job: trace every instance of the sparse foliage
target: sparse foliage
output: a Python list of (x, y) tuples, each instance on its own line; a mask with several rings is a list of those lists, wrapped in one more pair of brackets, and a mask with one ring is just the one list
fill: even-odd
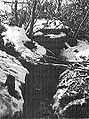
[(61, 16), (60, 14), (60, 20), (65, 24), (71, 29), (71, 37), (72, 35), (76, 38), (83, 39), (88, 39), (89, 31), (88, 33), (89, 25), (89, 19), (88, 21), (89, 17), (89, 1), (87, 0), (77, 0), (77, 1), (71, 4), (67, 5), (62, 8), (61, 8), (60, 12)]

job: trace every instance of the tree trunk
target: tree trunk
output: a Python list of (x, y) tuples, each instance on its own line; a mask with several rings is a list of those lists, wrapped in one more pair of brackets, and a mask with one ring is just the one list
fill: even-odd
[(29, 37), (32, 39), (33, 35), (33, 29), (35, 17), (35, 13), (37, 2), (36, 0), (32, 1), (35, 2), (33, 4), (33, 8), (32, 12), (31, 17), (30, 27), (27, 32)]
[(18, 19), (17, 6), (18, 0), (15, 0), (15, 23), (17, 27), (18, 25)]

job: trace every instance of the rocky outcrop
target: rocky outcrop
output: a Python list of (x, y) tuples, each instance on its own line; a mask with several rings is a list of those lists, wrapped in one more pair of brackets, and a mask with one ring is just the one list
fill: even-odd
[[(7, 60), (7, 64), (12, 66), (5, 67), (6, 72), (10, 72), (10, 74), (6, 75), (6, 79), (4, 82), (6, 88), (7, 86), (7, 91), (8, 95), (9, 95), (17, 101), (17, 105), (16, 109), (12, 115), (14, 115), (14, 113), (19, 111), (19, 112), (23, 110), (25, 117), (23, 118), (33, 118), (34, 115), (32, 109), (34, 108), (35, 100), (38, 100), (36, 101), (38, 106), (40, 101), (38, 101), (40, 96), (40, 95), (37, 96), (38, 92), (42, 91), (43, 93), (43, 88), (45, 88), (45, 86), (39, 81), (44, 80), (42, 81), (43, 83), (46, 75), (45, 70), (48, 68), (45, 67), (50, 67), (48, 65), (44, 67), (44, 65), (43, 64), (39, 64), (40, 60), (43, 58), (46, 53), (46, 49), (42, 46), (40, 46), (37, 42), (33, 41), (33, 42), (26, 36), (25, 31), (21, 28), (14, 26), (3, 25), (1, 29), (2, 29), (2, 31), (0, 37), (1, 37), (0, 42), (1, 42), (0, 49), (4, 51), (2, 51), (6, 56), (7, 59), (7, 57), (11, 58), (10, 63)], [(41, 72), (43, 68), (45, 76), (40, 76), (40, 72)], [(26, 79), (26, 83), (20, 90), (19, 86), (24, 83)], [(34, 95), (34, 92), (36, 91), (37, 95), (36, 93), (37, 99)], [(25, 75), (27, 74), (29, 70), (30, 74)], [(41, 96), (45, 95), (44, 92)], [(30, 109), (30, 111), (27, 115), (27, 113)], [(40, 89), (41, 86), (39, 86), (42, 85), (42, 88)], [(48, 87), (47, 85), (47, 89), (48, 91)], [(2, 72), (4, 70), (3, 68)], [(15, 59), (17, 58), (18, 60)], [(12, 63), (15, 62), (14, 64)], [(25, 68), (22, 67), (24, 66)], [(24, 102), (24, 107), (23, 105)], [(10, 109), (12, 110), (11, 107)], [(21, 65), (20, 63), (21, 61)], [(53, 74), (52, 76), (54, 76)], [(47, 77), (46, 79), (48, 79)], [(38, 81), (39, 83), (37, 83)], [(22, 95), (23, 93), (23, 97)], [(2, 58), (1, 59), (2, 61)], [(51, 70), (50, 71), (51, 73)], [(48, 74), (49, 76), (49, 73)], [(50, 78), (51, 80), (51, 77)], [(40, 83), (40, 85), (39, 84)]]
[[(77, 46), (72, 47), (68, 46), (68, 49), (64, 50), (63, 53), (63, 57), (64, 55), (69, 63), (65, 71), (60, 75), (59, 79), (59, 83), (57, 87), (57, 91), (55, 95), (54, 96), (54, 102), (53, 109), (54, 109), (56, 114), (58, 115), (58, 119), (63, 118), (89, 118), (89, 52), (89, 43), (84, 41), (77, 41), (79, 42)], [(67, 43), (66, 45), (68, 45)]]
[(21, 90), (20, 88), (23, 83), (25, 83), (25, 77), (28, 72), (27, 69), (24, 68), (18, 60), (16, 60), (16, 58), (7, 54), (6, 52), (0, 50), (0, 118), (4, 117), (5, 119), (5, 116), (9, 118), (13, 116), (16, 112), (20, 112), (23, 111), (23, 104), (24, 102)]
[[(25, 31), (23, 28), (20, 28), (16, 26), (9, 26), (5, 24), (3, 24), (3, 25), (6, 30), (2, 32), (1, 36), (4, 38), (2, 38), (4, 42), (4, 46), (8, 45), (8, 43), (10, 47), (10, 44), (12, 48), (13, 46), (14, 51), (18, 53), (20, 57), (27, 61), (28, 62), (32, 62), (34, 63), (39, 61), (46, 53), (46, 49), (42, 46), (37, 43), (38, 42), (32, 41), (26, 36)], [(29, 48), (28, 49), (27, 44), (29, 44)], [(31, 47), (32, 45), (32, 49)]]
[[(15, 74), (15, 69), (13, 64), (13, 69), (14, 71), (11, 70), (9, 71), (12, 71), (10, 75), (9, 73), (7, 76), (7, 80), (5, 80), (5, 87), (9, 88), (8, 89), (7, 91), (9, 95), (17, 100), (22, 101), (22, 103), (20, 104), (21, 108), (23, 104), (23, 98), (24, 100), (24, 104), (23, 108), (24, 112), (24, 118), (37, 118), (48, 117), (48, 118), (52, 117), (56, 118), (53, 116), (52, 107), (51, 109), (52, 102), (52, 98), (55, 93), (56, 89), (56, 85), (58, 84), (58, 79), (59, 75), (65, 69), (62, 67), (66, 67), (68, 65), (64, 64), (58, 64), (60, 63), (62, 59), (58, 57), (59, 58), (56, 58), (54, 53), (42, 46), (37, 43), (36, 41), (32, 41), (27, 37), (23, 28), (21, 28), (14, 26), (9, 26), (4, 24), (3, 26), (4, 30), (2, 30), (0, 42), (1, 42), (0, 49), (4, 51), (10, 55), (15, 56), (12, 58), (16, 57), (18, 62), (20, 61), (23, 66), (27, 69), (26, 71), (22, 70), (25, 72), (24, 74), (19, 66), (16, 73), (17, 74), (20, 75), (21, 73), (22, 72), (26, 82), (24, 86), (23, 84), (22, 93), (19, 87), (20, 83), (21, 84), (25, 82), (21, 82), (23, 78), (21, 77), (16, 78), (18, 77)], [(63, 42), (58, 40), (59, 44), (55, 45), (54, 49), (59, 47), (58, 51), (58, 55), (60, 51), (59, 52), (60, 47), (62, 47), (64, 46), (58, 45), (62, 43)], [(52, 42), (56, 44), (56, 41), (54, 37), (54, 40), (50, 39)], [(53, 43), (51, 46), (51, 43), (49, 47), (51, 47), (53, 50)], [(29, 71), (29, 74), (27, 75), (25, 74)], [(46, 38), (47, 44), (49, 45), (49, 44)], [(14, 72), (13, 75), (12, 74), (12, 72)], [(50, 56), (49, 54), (50, 52)], [(11, 86), (12, 84), (12, 88)], [(22, 95), (23, 93), (23, 97)]]
[(88, 89), (89, 85), (88, 81), (89, 77), (88, 79), (89, 64), (87, 63), (80, 64), (76, 63), (74, 64), (72, 64), (71, 67), (70, 67), (64, 72), (60, 75), (60, 78), (58, 87), (57, 87), (58, 89), (55, 95), (54, 94), (54, 99), (55, 101), (53, 107), (56, 112), (56, 113), (59, 117), (59, 118), (60, 119), (60, 117), (68, 118), (89, 118), (89, 106), (88, 108), (89, 102), (89, 87)]

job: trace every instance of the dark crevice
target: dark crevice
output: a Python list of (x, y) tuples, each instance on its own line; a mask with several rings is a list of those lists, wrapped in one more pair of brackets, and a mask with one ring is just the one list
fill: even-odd
[(54, 95), (56, 91), (56, 87), (59, 81), (58, 79), (59, 75), (64, 69), (57, 68), (49, 65), (50, 66), (38, 65), (40, 64), (35, 65), (24, 61), (22, 62), (21, 62), (26, 69), (28, 69), (29, 73), (29, 74), (26, 75), (26, 83), (24, 85), (22, 90), (25, 103), (24, 104), (24, 113), (25, 117), (30, 118), (39, 118), (43, 117), (47, 118), (45, 117), (53, 118), (53, 119), (57, 117), (55, 116), (53, 111), (52, 110), (51, 104), (53, 103), (53, 95)]
[(5, 86), (9, 87), (8, 88), (8, 90), (9, 94), (19, 100), (20, 98), (21, 100), (21, 96), (20, 96), (18, 91), (15, 90), (15, 77), (9, 74), (7, 77), (7, 79), (5, 83)]

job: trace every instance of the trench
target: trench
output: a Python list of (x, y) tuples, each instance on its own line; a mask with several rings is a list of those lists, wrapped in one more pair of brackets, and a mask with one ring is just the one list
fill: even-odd
[(26, 119), (33, 118), (53, 118), (55, 117), (56, 119), (56, 114), (55, 116), (51, 106), (53, 103), (53, 97), (56, 92), (56, 88), (59, 81), (59, 80), (58, 76), (59, 78), (60, 73), (61, 73), (65, 70), (62, 68), (58, 68), (50, 65), (46, 66), (37, 64), (38, 65), (36, 65), (29, 63), (24, 62), (22, 63), (24, 67), (28, 69), (29, 73), (30, 74), (26, 75), (26, 82), (24, 86), (23, 85), (23, 90), (22, 90), (25, 103), (24, 104), (24, 108), (23, 106), (24, 112), (24, 116)]
[[(28, 62), (24, 61), (21, 60), (22, 65), (29, 71), (29, 73), (26, 77), (26, 82), (24, 86), (23, 85), (23, 90), (22, 90), (25, 103), (24, 104), (24, 108), (23, 106), (24, 112), (24, 118), (28, 119), (31, 118), (35, 119), (36, 118), (47, 118), (56, 119), (57, 117), (52, 109), (52, 105), (54, 101), (53, 102), (53, 97), (57, 90), (57, 86), (59, 81), (59, 78), (60, 74), (66, 69), (63, 67), (59, 67), (50, 65), (50, 64), (45, 66), (45, 65), (41, 64), (43, 65), (39, 64), (35, 65), (31, 63), (26, 63)], [(58, 58), (58, 59), (55, 60), (55, 59), (46, 58), (46, 61), (56, 63), (63, 63), (60, 54), (60, 50), (64, 47), (64, 43), (63, 43), (65, 40), (64, 41), (60, 39), (49, 39), (48, 41), (47, 36), (45, 40), (41, 39), (43, 38), (40, 39), (40, 37), (36, 37), (35, 40), (36, 41), (40, 44), (54, 52)], [(49, 41), (52, 40), (54, 41)]]

